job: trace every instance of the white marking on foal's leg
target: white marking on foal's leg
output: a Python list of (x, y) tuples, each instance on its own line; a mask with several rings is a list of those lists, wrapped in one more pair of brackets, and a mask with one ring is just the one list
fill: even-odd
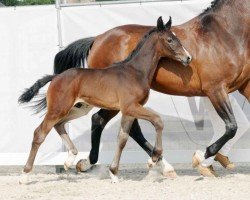
[(67, 171), (74, 163), (75, 159), (77, 155), (78, 154), (74, 154), (71, 150), (69, 150), (68, 155), (68, 157), (64, 164), (64, 169)]
[(109, 169), (109, 174), (111, 178), (111, 183), (118, 183), (119, 181), (118, 176), (113, 174)]
[(177, 176), (177, 175), (172, 165), (166, 161), (164, 157), (162, 157), (162, 159), (156, 164), (159, 165), (160, 165), (162, 172), (163, 176), (165, 177), (172, 178), (176, 178)]
[(148, 163), (147, 166), (149, 170), (153, 169), (156, 165), (161, 167), (161, 171), (164, 177), (172, 178), (176, 178), (177, 176), (177, 175), (172, 165), (167, 162), (164, 158), (163, 156), (162, 159), (161, 159), (157, 162), (153, 162), (151, 158), (148, 159)]
[(149, 158), (147, 164), (147, 168), (150, 169), (154, 168), (156, 166), (156, 162), (153, 162), (152, 158)]
[(28, 184), (30, 182), (30, 178), (29, 177), (31, 173), (32, 172), (27, 173), (23, 171), (22, 172), (21, 176), (19, 180), (19, 184)]

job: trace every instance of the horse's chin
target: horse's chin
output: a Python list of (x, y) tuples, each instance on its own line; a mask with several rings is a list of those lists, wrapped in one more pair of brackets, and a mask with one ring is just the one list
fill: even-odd
[(182, 63), (183, 66), (187, 67), (190, 63), (190, 62), (182, 60), (181, 58), (177, 58), (177, 62), (178, 60), (181, 64)]
[(181, 61), (182, 65), (186, 67), (189, 66), (190, 62)]

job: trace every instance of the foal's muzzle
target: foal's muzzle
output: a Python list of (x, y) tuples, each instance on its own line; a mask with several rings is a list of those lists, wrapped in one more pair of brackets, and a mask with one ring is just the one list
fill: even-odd
[(191, 62), (192, 61), (192, 57), (190, 55), (188, 56), (184, 59), (181, 61), (184, 66), (188, 66)]

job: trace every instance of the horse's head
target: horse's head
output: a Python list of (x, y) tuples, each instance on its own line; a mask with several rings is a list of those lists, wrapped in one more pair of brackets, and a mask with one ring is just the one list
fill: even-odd
[(171, 17), (170, 18), (168, 22), (164, 25), (162, 18), (163, 17), (159, 17), (157, 21), (157, 29), (158, 33), (159, 41), (161, 52), (164, 57), (167, 57), (182, 62), (182, 64), (186, 66), (191, 62), (192, 58), (192, 57), (182, 45), (180, 41), (173, 32), (170, 31), (172, 22)]

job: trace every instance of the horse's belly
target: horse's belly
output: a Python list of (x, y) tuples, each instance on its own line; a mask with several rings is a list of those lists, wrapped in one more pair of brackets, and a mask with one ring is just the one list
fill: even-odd
[(118, 110), (120, 109), (119, 102), (112, 98), (105, 98), (105, 97), (101, 99), (93, 97), (82, 97), (83, 101), (90, 105), (101, 108), (112, 110)]

